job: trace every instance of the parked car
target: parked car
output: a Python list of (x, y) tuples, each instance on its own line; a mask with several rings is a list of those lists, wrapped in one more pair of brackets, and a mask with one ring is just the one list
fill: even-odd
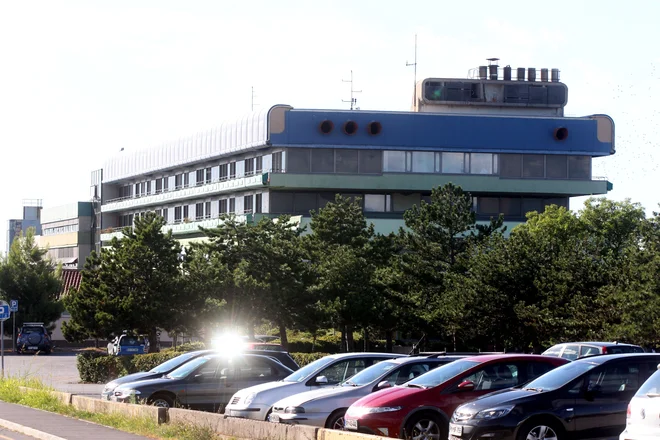
[(379, 390), (402, 384), (435, 368), (466, 356), (436, 355), (430, 356), (406, 357), (382, 361), (363, 370), (348, 380), (335, 387), (299, 393), (276, 402), (273, 406), (273, 410), (269, 418), (270, 422), (294, 424), (304, 424), (335, 429), (344, 429), (344, 415), (348, 407), (360, 398)]
[(225, 416), (262, 420), (267, 420), (274, 403), (284, 398), (301, 392), (338, 385), (373, 364), (389, 359), (404, 357), (404, 355), (388, 353), (342, 353), (323, 357), (305, 366), (279, 382), (272, 382), (241, 390), (233, 396), (226, 408)]
[(556, 344), (541, 354), (548, 356), (554, 356), (564, 358), (570, 360), (574, 360), (588, 356), (604, 354), (639, 353), (644, 353), (644, 349), (640, 346), (629, 344), (614, 342), (572, 342), (566, 343)]
[(26, 322), (21, 327), (17, 335), (16, 348), (16, 352), (20, 354), (30, 351), (33, 352), (42, 352), (45, 354), (50, 354), (53, 347), (49, 332), (47, 330), (42, 322)]
[(144, 337), (142, 337), (124, 333), (114, 338), (107, 346), (107, 351), (108, 355), (112, 356), (127, 355), (144, 354), (148, 352), (148, 344)]
[[(184, 353), (161, 364), (149, 371), (145, 372), (139, 372), (120, 377), (106, 384), (100, 397), (104, 400), (110, 400), (114, 393), (115, 388), (122, 384), (143, 380), (159, 378), (171, 372), (182, 365), (198, 357), (213, 354), (222, 354), (217, 350), (201, 350)], [(275, 359), (293, 371), (299, 369), (298, 365), (287, 352), (270, 351), (260, 350), (250, 350), (242, 353), (263, 355)]]
[(112, 401), (127, 402), (135, 401), (167, 408), (177, 406), (210, 411), (223, 411), (231, 395), (238, 390), (261, 383), (280, 380), (290, 375), (293, 371), (271, 357), (249, 354), (240, 354), (229, 356), (216, 354), (201, 356), (187, 362), (178, 368), (160, 378), (127, 383), (118, 386), (114, 391)]
[(626, 428), (620, 436), (620, 440), (655, 440), (660, 438), (660, 370), (660, 365), (658, 365), (656, 370), (642, 385), (637, 391), (628, 406), (627, 413)]
[(518, 386), (568, 362), (564, 359), (538, 355), (508, 354), (467, 357), (437, 368), (402, 385), (371, 394), (359, 400), (348, 408), (345, 418), (345, 429), (398, 438), (428, 438), (447, 439), (449, 419), (456, 407), (480, 396), (494, 391)]
[[(494, 438), (501, 440), (540, 439), (551, 439), (555, 440), (617, 438), (626, 427), (626, 410), (631, 399), (642, 383), (655, 371), (660, 359), (660, 354), (636, 354), (599, 355), (577, 360), (549, 372), (518, 389), (501, 392), (478, 399), (457, 408), (452, 417), (449, 433), (452, 440)], [(656, 413), (655, 424), (659, 420)]]

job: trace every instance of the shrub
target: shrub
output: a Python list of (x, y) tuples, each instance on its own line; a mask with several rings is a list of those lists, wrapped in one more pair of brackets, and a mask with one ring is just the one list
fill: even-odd
[(302, 367), (312, 362), (328, 355), (328, 353), (314, 352), (316, 353), (290, 353), (291, 356), (296, 362), (300, 367)]
[(87, 353), (82, 353), (77, 356), (77, 366), (81, 381), (89, 383), (105, 383), (117, 377), (128, 374), (131, 369), (132, 356), (109, 356), (98, 353), (89, 352)]
[(181, 353), (173, 351), (164, 351), (160, 353), (154, 353), (134, 356), (131, 363), (131, 370), (129, 373), (144, 371), (148, 371), (165, 362), (180, 355)]
[(179, 353), (200, 350), (204, 350), (206, 347), (204, 342), (188, 342), (175, 347), (173, 347), (163, 350), (163, 352), (177, 352)]

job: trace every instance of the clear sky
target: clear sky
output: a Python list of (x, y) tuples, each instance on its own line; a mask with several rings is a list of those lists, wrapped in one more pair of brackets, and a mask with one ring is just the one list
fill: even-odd
[[(343, 82), (353, 69), (359, 107), (363, 109), (409, 110), (412, 95), (413, 69), (414, 35), (418, 34), (418, 77), (466, 77), (468, 69), (483, 64), (487, 57), (500, 57), (501, 65), (558, 68), (569, 89), (568, 116), (607, 113), (615, 119), (617, 155), (594, 160), (594, 176), (606, 176), (615, 186), (609, 197), (641, 202), (650, 214), (660, 202), (656, 189), (660, 159), (656, 153), (659, 142), (660, 54), (660, 1), (561, 0), (546, 2), (518, 1), (324, 1), (118, 0), (0, 1), (0, 221), (0, 251), (5, 250), (6, 219), (22, 217), (21, 199), (41, 198), (47, 207), (89, 198), (90, 172), (101, 167), (106, 158), (120, 151), (149, 147), (212, 127), (250, 111), (252, 86), (257, 109), (281, 102), (301, 108), (348, 108), (349, 85)], [(570, 206), (577, 210), (583, 201), (575, 198)]]

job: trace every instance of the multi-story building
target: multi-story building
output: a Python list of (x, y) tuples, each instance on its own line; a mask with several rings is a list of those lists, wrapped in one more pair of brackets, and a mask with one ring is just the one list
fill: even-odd
[(23, 214), (22, 219), (12, 219), (8, 220), (8, 225), (6, 247), (6, 252), (8, 253), (15, 238), (25, 234), (29, 228), (34, 228), (36, 235), (41, 234), (41, 219), (42, 201), (39, 199), (25, 199), (23, 202)]
[(38, 237), (38, 245), (43, 248), (48, 248), (48, 253), (54, 262), (62, 264), (64, 269), (80, 269), (84, 266), (85, 260), (92, 250), (94, 241), (93, 228), (94, 216), (92, 202), (76, 202), (70, 204), (49, 208), (43, 208), (41, 215), (42, 234)]
[[(431, 188), (451, 182), (472, 193), (477, 218), (483, 222), (502, 213), (509, 228), (525, 220), (525, 213), (553, 204), (568, 206), (570, 197), (605, 194), (613, 187), (605, 179), (592, 176), (592, 160), (614, 154), (614, 122), (607, 116), (564, 117), (563, 110), (567, 100), (567, 87), (559, 82), (558, 71), (541, 69), (541, 81), (536, 81), (536, 69), (519, 69), (513, 81), (510, 68), (479, 67), (477, 77), (465, 79), (431, 78), (419, 82), (414, 92), (413, 111), (393, 112), (296, 109), (286, 105), (276, 105), (237, 121), (158, 148), (120, 153), (92, 175), (92, 191), (98, 203), (98, 245), (104, 244), (146, 211), (154, 211), (166, 218), (168, 229), (185, 242), (200, 236), (198, 226), (211, 227), (219, 224), (221, 214), (234, 214), (247, 221), (285, 213), (298, 216), (302, 224), (309, 222), (310, 210), (320, 209), (338, 193), (359, 198), (366, 215), (380, 233), (394, 231), (403, 225), (403, 211), (429, 198)], [(503, 69), (505, 79), (497, 79)]]

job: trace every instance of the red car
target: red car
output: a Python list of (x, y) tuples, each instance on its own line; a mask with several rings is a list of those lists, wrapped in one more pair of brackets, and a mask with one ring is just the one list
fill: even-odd
[(345, 416), (345, 429), (395, 438), (409, 438), (423, 440), (447, 439), (449, 420), (457, 407), (484, 394), (521, 385), (557, 367), (569, 362), (565, 359), (539, 355), (509, 354), (500, 355), (481, 355), (458, 360), (437, 368), (402, 385), (376, 392), (362, 398), (349, 407)]

